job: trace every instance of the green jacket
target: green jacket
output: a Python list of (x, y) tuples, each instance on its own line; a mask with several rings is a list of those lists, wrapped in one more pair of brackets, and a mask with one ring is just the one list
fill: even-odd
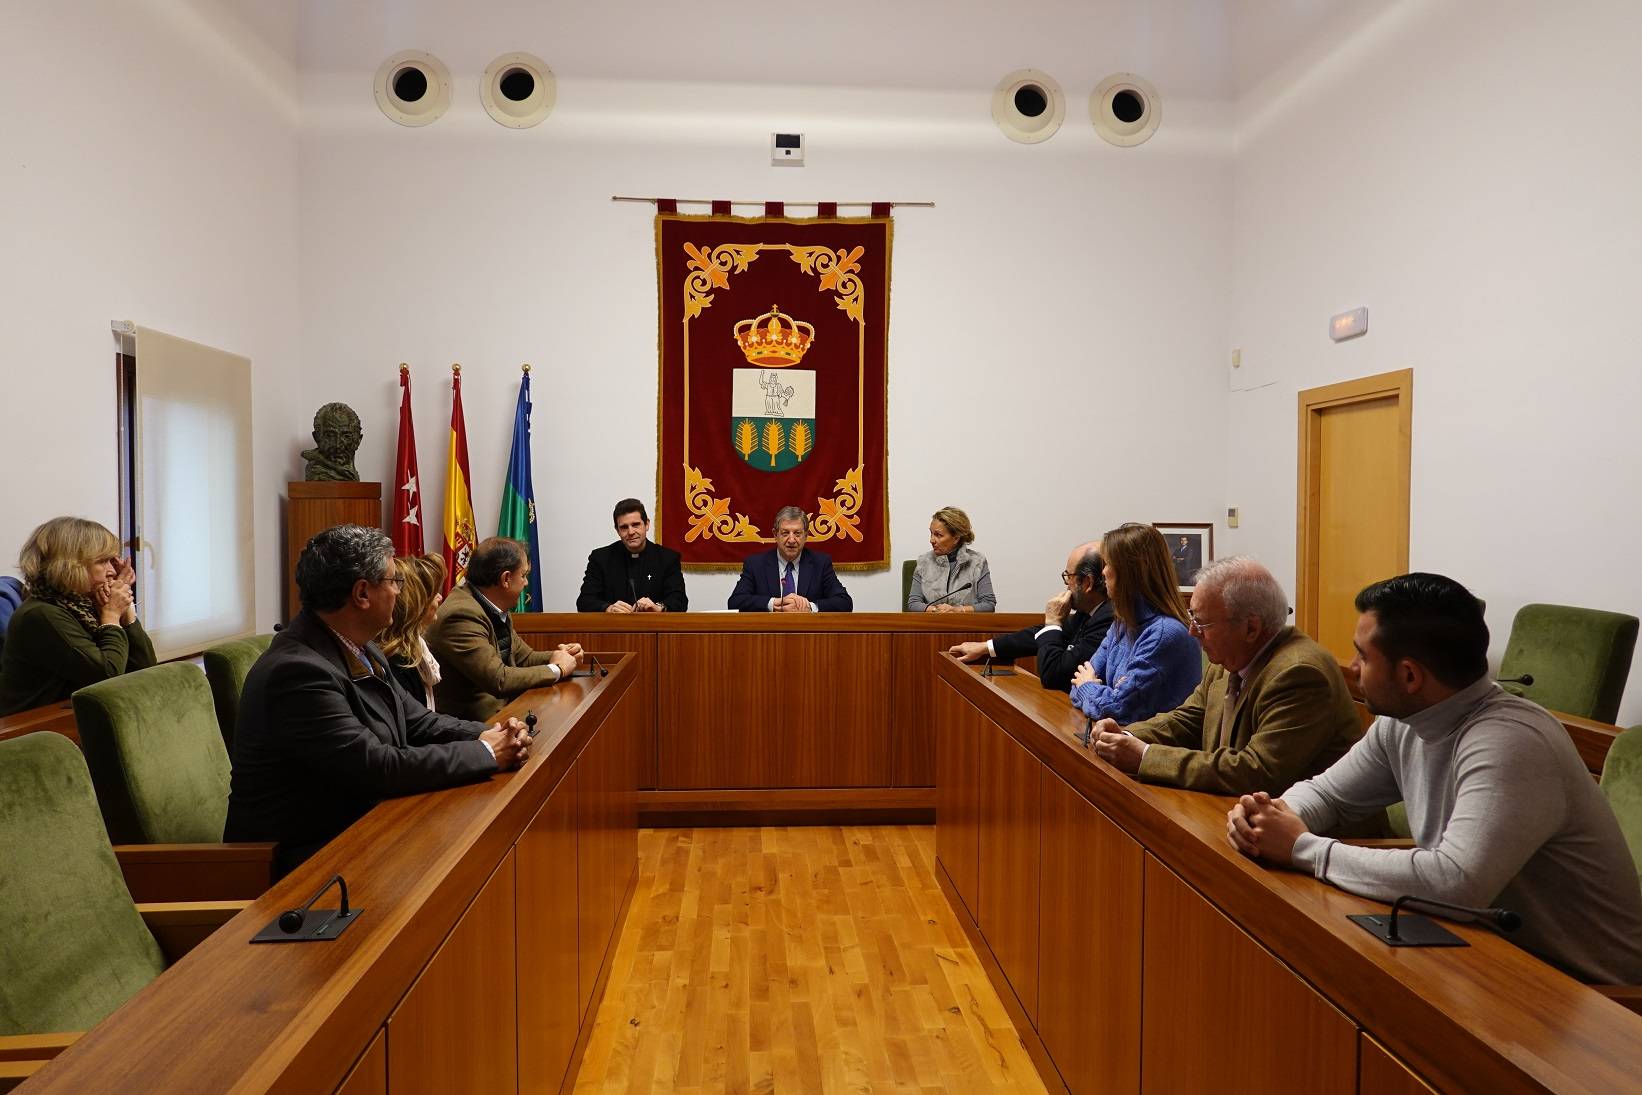
[(434, 692), (438, 711), (458, 718), (488, 722), (506, 703), (529, 689), (553, 684), (558, 672), (550, 666), (552, 651), (536, 651), (528, 645), (513, 626), (509, 615), (510, 660), (502, 661), (496, 629), (469, 587), (457, 586), (438, 609), (435, 622), (424, 637), (441, 670), (441, 679)]
[(31, 598), (24, 600), (10, 619), (0, 660), (0, 717), (67, 699), (77, 688), (157, 664), (154, 649), (139, 621), (126, 626), (107, 625), (90, 632), (76, 616), (55, 604)]

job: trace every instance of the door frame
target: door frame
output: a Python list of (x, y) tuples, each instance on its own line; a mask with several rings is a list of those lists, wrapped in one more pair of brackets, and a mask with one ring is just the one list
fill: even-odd
[(1321, 453), (1320, 438), (1323, 412), (1354, 404), (1395, 397), (1398, 403), (1400, 448), (1395, 467), (1389, 470), (1399, 489), (1398, 517), (1400, 521), (1398, 564), (1400, 574), (1408, 569), (1413, 369), (1403, 369), (1300, 391), (1298, 395), (1298, 456), (1296, 590), (1296, 627), (1315, 639), (1318, 627), (1318, 551), (1321, 478), (1318, 466)]

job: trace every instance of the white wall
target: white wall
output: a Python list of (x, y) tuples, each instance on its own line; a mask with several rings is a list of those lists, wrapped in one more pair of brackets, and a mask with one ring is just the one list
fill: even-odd
[[(1552, 5), (1526, 0), (1407, 1), (1393, 6), (1309, 74), (1245, 99), (1236, 159), (1231, 344), (1243, 348), (1245, 384), (1270, 385), (1230, 396), (1225, 503), (1242, 507), (1246, 522), (1223, 543), (1263, 558), (1290, 584), (1294, 570), (1296, 391), (1395, 368), (1414, 369), (1411, 566), (1453, 575), (1487, 600), (1496, 664), (1516, 609), (1534, 600), (1642, 614), (1642, 578), (1634, 561), (1642, 530), (1636, 483), (1642, 384), (1632, 328), (1642, 255), (1642, 156), (1634, 139), (1642, 79), (1633, 44), (1642, 37), (1642, 8), (1629, 0)], [(1325, 337), (1328, 316), (1360, 304), (1370, 308), (1369, 335), (1334, 346)], [(1621, 723), (1642, 722), (1642, 671), (1637, 671), (1620, 714)]]
[[(949, 503), (970, 511), (1004, 610), (1036, 610), (1054, 590), (1068, 548), (1125, 520), (1209, 520), (1218, 509), (1226, 291), (1230, 265), (1228, 117), (1188, 103), (1170, 103), (1167, 128), (1145, 147), (1121, 151), (1098, 140), (1074, 96), (1063, 132), (1039, 147), (1011, 144), (989, 122), (986, 92), (959, 94), (561, 81), (555, 113), (536, 130), (506, 131), (481, 112), (476, 73), (457, 73), (451, 113), (425, 130), (391, 126), (373, 106), (368, 73), (305, 78), (301, 176), (303, 383), (274, 395), (295, 447), (312, 408), (331, 398), (353, 403), (365, 421), (361, 474), (392, 484), (399, 361), (412, 363), (420, 465), (434, 522), (442, 512), (451, 362), (460, 361), (480, 532), (494, 531), (521, 361), (533, 363), (535, 475), (547, 609), (571, 609), (587, 552), (614, 539), (609, 507), (627, 493), (653, 502), (655, 477), (656, 301), (652, 208), (609, 202), (612, 194), (744, 199), (934, 200), (937, 208), (897, 214), (890, 330), (890, 481), (893, 557), (904, 560), (926, 550), (928, 514)], [(899, 608), (898, 569), (845, 576), (861, 610)], [(779, 128), (806, 132), (809, 167), (770, 168), (767, 135)], [(722, 608), (734, 575), (689, 574), (692, 608)]]
[[(0, 329), (0, 462), (6, 468), (0, 518), (0, 572), (15, 573), (16, 551), (30, 530), (45, 519), (69, 512), (118, 528), (113, 319), (124, 319), (251, 357), (257, 409), (274, 404), (297, 350), (295, 79), (232, 23), (182, 0), (90, 0), (71, 4), (8, 4), (0, 40), (0, 100), (8, 104), (0, 172), (1, 298), (5, 320)], [(267, 420), (259, 416), (255, 430), (258, 620), (270, 622), (277, 603), (279, 452)]]

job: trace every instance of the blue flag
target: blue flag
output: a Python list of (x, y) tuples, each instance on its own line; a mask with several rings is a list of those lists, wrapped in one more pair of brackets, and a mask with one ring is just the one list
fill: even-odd
[(524, 371), (518, 398), (509, 462), (498, 524), (498, 535), (522, 541), (527, 545), (531, 568), (527, 587), (511, 610), (516, 612), (543, 611), (543, 606), (536, 512), (533, 493), (530, 456), (530, 381), (528, 364)]

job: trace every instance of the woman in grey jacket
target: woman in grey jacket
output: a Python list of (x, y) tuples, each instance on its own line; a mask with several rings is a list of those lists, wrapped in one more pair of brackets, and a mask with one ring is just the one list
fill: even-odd
[(906, 610), (912, 612), (993, 612), (997, 608), (986, 558), (968, 546), (975, 538), (971, 522), (963, 510), (946, 506), (933, 514), (929, 528), (931, 550), (918, 558), (908, 595)]

